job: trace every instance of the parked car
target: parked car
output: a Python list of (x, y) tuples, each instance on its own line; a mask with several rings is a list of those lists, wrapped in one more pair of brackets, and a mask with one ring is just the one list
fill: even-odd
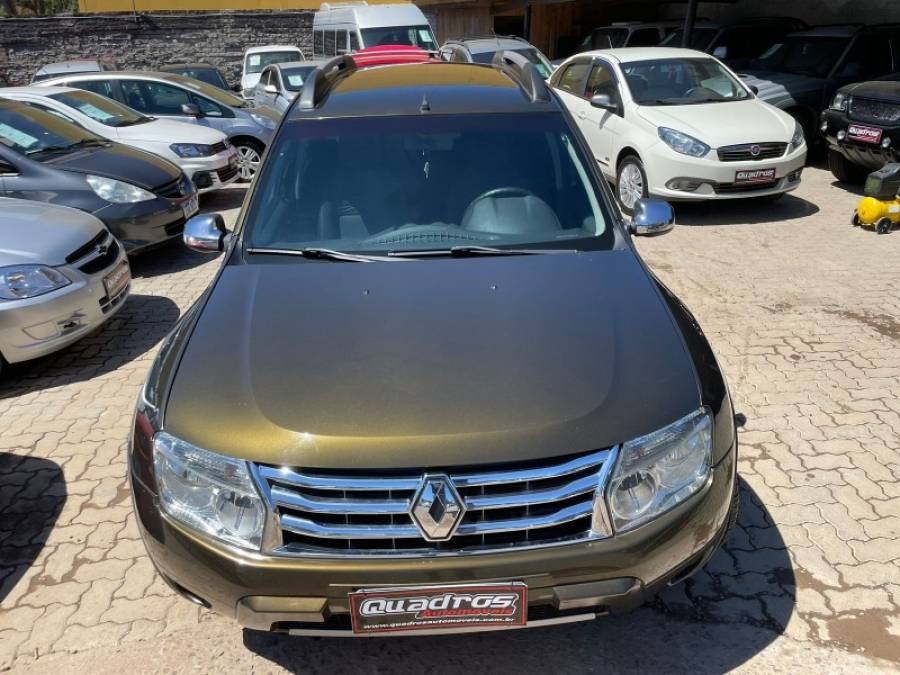
[(760, 101), (744, 84), (716, 59), (694, 50), (657, 47), (588, 52), (571, 57), (554, 74), (550, 82), (576, 119), (603, 174), (616, 184), (616, 193), (623, 210), (631, 214), (640, 199), (652, 195), (674, 200), (707, 200), (758, 197), (777, 197), (798, 187), (807, 152), (802, 128), (790, 115)]
[(221, 70), (208, 63), (199, 62), (201, 63), (181, 63), (164, 65), (159, 68), (159, 72), (172, 73), (199, 80), (213, 86), (226, 91), (238, 91), (239, 87), (232, 88), (228, 85), (227, 80)]
[(62, 349), (94, 331), (119, 311), (128, 297), (130, 285), (130, 270), (124, 250), (95, 216), (73, 209), (39, 202), (0, 198), (0, 313), (0, 372), (4, 365), (34, 359)]
[(848, 182), (862, 182), (868, 173), (892, 162), (900, 162), (900, 71), (880, 79), (848, 85), (838, 90), (828, 109), (822, 113), (820, 129), (824, 135), (829, 148), (828, 161), (829, 169), (838, 180)]
[(747, 84), (756, 88), (761, 99), (788, 112), (800, 122), (808, 140), (814, 143), (822, 142), (818, 130), (820, 112), (829, 105), (838, 89), (848, 84), (873, 79), (900, 70), (900, 24), (876, 26), (826, 26), (791, 34), (772, 46), (742, 72), (742, 77)]
[(278, 115), (271, 110), (253, 107), (241, 98), (197, 80), (170, 73), (138, 72), (116, 72), (112, 73), (65, 77), (41, 82), (39, 86), (68, 86), (88, 90), (118, 101), (145, 115), (193, 123), (219, 130), (226, 134), (238, 155), (239, 180), (248, 181), (254, 176), (264, 151), (271, 139), (278, 122)]
[(222, 132), (185, 123), (149, 117), (127, 107), (116, 101), (90, 91), (69, 87), (25, 87), (0, 89), (0, 97), (20, 101), (38, 109), (55, 114), (102, 137), (161, 156), (177, 164), (194, 183), (200, 193), (216, 190), (234, 182), (238, 176), (236, 152)]
[(425, 63), (439, 60), (435, 54), (418, 47), (406, 45), (396, 45), (394, 46), (379, 46), (362, 48), (353, 53), (353, 60), (357, 67), (372, 67), (386, 65)]
[(281, 114), (285, 112), (297, 94), (301, 90), (307, 76), (317, 67), (325, 63), (321, 61), (299, 61), (268, 65), (262, 72), (252, 97), (257, 106), (271, 108)]
[(47, 64), (38, 69), (33, 76), (31, 82), (35, 83), (40, 81), (65, 75), (113, 71), (117, 69), (115, 64), (93, 60), (71, 60)]
[(227, 232), (220, 215), (192, 219), (184, 240), (199, 251), (225, 251), (221, 269), (201, 302), (186, 312), (160, 350), (138, 403), (129, 450), (130, 483), (140, 531), (155, 567), (179, 594), (254, 629), (328, 635), (530, 626), (588, 619), (637, 604), (702, 567), (728, 533), (737, 512), (735, 419), (726, 384), (705, 336), (684, 305), (647, 270), (631, 240), (632, 234), (660, 234), (673, 226), (671, 206), (642, 200), (634, 224), (625, 226), (577, 128), (532, 66), (513, 53), (490, 67), (443, 63), (353, 69), (342, 59), (309, 80), (282, 125), (251, 192), (240, 231)]
[(313, 59), (320, 59), (354, 52), (365, 47), (406, 45), (419, 47), (434, 54), (438, 49), (432, 28), (422, 11), (413, 3), (377, 4), (370, 6), (364, 1), (322, 3), (313, 20)]
[(444, 43), (439, 50), (440, 58), (445, 61), (460, 63), (469, 63), (490, 64), (498, 51), (512, 51), (524, 56), (535, 65), (540, 75), (545, 79), (549, 77), (555, 68), (549, 60), (539, 49), (522, 38), (514, 36), (494, 36), (453, 38)]
[(197, 193), (191, 182), (177, 166), (161, 157), (102, 138), (53, 114), (32, 107), (24, 103), (0, 98), (0, 196), (11, 197), (74, 207), (98, 217), (131, 254), (182, 234), (185, 220), (198, 211)]
[[(786, 35), (807, 28), (807, 24), (801, 20), (789, 17), (776, 17), (747, 18), (736, 22), (722, 24), (705, 21), (698, 22), (693, 30), (690, 48), (709, 53), (720, 59), (732, 68), (744, 67), (753, 59), (762, 54)], [(681, 24), (661, 42), (661, 46), (682, 47), (684, 32)]]
[(611, 25), (595, 28), (583, 39), (578, 51), (586, 51), (627, 47), (641, 47), (658, 45), (669, 35), (679, 27), (683, 25), (683, 21), (642, 22), (636, 21), (611, 23)]
[(300, 49), (294, 46), (286, 45), (271, 45), (247, 48), (244, 52), (240, 87), (242, 95), (245, 99), (251, 100), (257, 83), (264, 68), (270, 64), (303, 61), (305, 57)]

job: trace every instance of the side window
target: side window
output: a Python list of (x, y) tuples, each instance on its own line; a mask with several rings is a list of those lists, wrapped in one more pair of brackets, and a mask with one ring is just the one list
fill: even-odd
[(441, 60), (446, 62), (450, 61), (453, 51), (451, 48), (443, 47), (439, 53)]
[(4, 159), (0, 157), (0, 175), (15, 175), (19, 173), (18, 169), (10, 163)]
[(837, 78), (843, 80), (857, 80), (868, 79), (887, 74), (892, 70), (892, 61), (891, 46), (887, 34), (883, 33), (870, 33), (859, 36), (842, 64), (836, 73)]
[(345, 30), (336, 30), (336, 55), (342, 55), (348, 53), (348, 32)]
[(326, 30), (324, 33), (324, 56), (336, 56), (336, 49), (335, 30)]
[(315, 30), (313, 36), (313, 52), (316, 57), (322, 56), (324, 53), (324, 32), (321, 30)]
[(617, 84), (609, 68), (603, 64), (597, 64), (592, 69), (585, 88), (584, 97), (589, 99), (597, 95), (608, 95), (613, 102), (618, 104), (619, 98)]
[(359, 44), (359, 38), (358, 33), (354, 30), (349, 31), (349, 48), (351, 52), (358, 51), (360, 47)]
[(585, 93), (581, 87), (590, 64), (583, 62), (577, 62), (569, 65), (561, 75), (558, 81), (558, 88), (571, 94), (581, 97)]
[(272, 78), (273, 68), (267, 68), (262, 74), (260, 78), (260, 82), (263, 87), (267, 86), (272, 83)]
[[(225, 115), (221, 106), (214, 102), (204, 97), (196, 94), (192, 96), (194, 102), (200, 109), (203, 114), (208, 117), (224, 117)], [(180, 105), (179, 107), (179, 114), (180, 112)]]
[(182, 115), (181, 105), (194, 103), (187, 91), (164, 83), (130, 80), (122, 82), (123, 92), (125, 96), (127, 105), (145, 113), (163, 115)]
[(106, 80), (86, 80), (84, 81), (67, 83), (69, 84), (66, 86), (72, 86), (84, 90), (93, 92), (109, 98), (114, 98), (111, 82)]
[(451, 62), (468, 63), (469, 61), (466, 54), (465, 50), (461, 48), (455, 48), (452, 52), (450, 60)]
[(649, 46), (655, 46), (659, 44), (660, 40), (660, 35), (658, 29), (654, 28), (647, 28), (643, 29), (638, 29), (632, 32), (628, 42), (628, 47)]

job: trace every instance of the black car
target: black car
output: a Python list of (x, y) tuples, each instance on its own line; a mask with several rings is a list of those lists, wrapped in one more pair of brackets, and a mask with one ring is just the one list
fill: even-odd
[(230, 87), (223, 73), (216, 67), (208, 63), (181, 63), (164, 65), (159, 68), (159, 72), (166, 72), (180, 75), (198, 80), (226, 91), (235, 91), (239, 90), (239, 86)]
[(197, 193), (192, 183), (176, 165), (158, 156), (104, 139), (55, 115), (16, 101), (0, 98), (0, 196), (47, 202), (81, 209), (98, 217), (131, 253), (181, 234), (186, 219), (197, 211)]
[(759, 98), (791, 114), (802, 125), (808, 143), (822, 142), (818, 131), (820, 112), (829, 105), (838, 89), (851, 83), (874, 79), (900, 70), (900, 23), (875, 26), (849, 25), (819, 27), (787, 35), (750, 63), (747, 70), (740, 72), (746, 84), (756, 87)]
[(900, 161), (900, 72), (876, 80), (857, 83), (840, 88), (829, 106), (822, 114), (821, 129), (829, 148), (828, 161), (829, 169), (838, 180), (849, 182), (861, 182), (868, 172), (880, 168), (887, 163)]

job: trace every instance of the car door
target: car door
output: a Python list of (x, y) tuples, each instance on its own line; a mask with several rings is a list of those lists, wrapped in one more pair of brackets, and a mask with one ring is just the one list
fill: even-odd
[(584, 98), (587, 80), (591, 67), (591, 61), (589, 57), (576, 59), (561, 67), (560, 71), (554, 75), (551, 81), (560, 98), (572, 116), (591, 147), (591, 151), (596, 157), (599, 153), (599, 149), (595, 149), (591, 144), (591, 140), (587, 131), (587, 109), (591, 106)]
[[(602, 59), (595, 59), (591, 67), (582, 96), (585, 103), (581, 128), (598, 162), (604, 170), (612, 169), (616, 152), (616, 140), (621, 137), (624, 111), (620, 84), (611, 64)], [(593, 96), (607, 95), (616, 109), (612, 110), (593, 106), (590, 102)]]
[(261, 74), (260, 79), (255, 88), (254, 100), (255, 106), (264, 106), (262, 105), (274, 106), (274, 102), (275, 96), (266, 91), (266, 87), (273, 84), (277, 84), (273, 77), (275, 70), (273, 66), (268, 66)]
[(184, 112), (183, 105), (197, 105), (188, 91), (167, 83), (148, 80), (130, 79), (121, 79), (120, 84), (125, 104), (134, 109), (149, 116), (167, 118), (186, 122), (203, 124), (203, 119), (195, 117)]

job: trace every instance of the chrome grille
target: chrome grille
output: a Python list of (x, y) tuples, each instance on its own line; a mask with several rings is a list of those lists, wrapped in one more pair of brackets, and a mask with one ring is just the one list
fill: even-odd
[(851, 100), (849, 110), (849, 114), (851, 119), (875, 123), (890, 124), (894, 124), (900, 121), (900, 104), (891, 103), (862, 98), (858, 98), (854, 96)]
[[(755, 161), (775, 158), (780, 157), (784, 154), (787, 148), (788, 143), (763, 142), (765, 143), (750, 143), (719, 147), (717, 151), (720, 161), (726, 162), (749, 161)], [(758, 153), (754, 155), (753, 148), (758, 148)]]
[(464, 504), (464, 513), (452, 536), (446, 541), (427, 541), (411, 515), (413, 501), (426, 476), (434, 475), (430, 469), (380, 475), (371, 472), (351, 474), (258, 465), (252, 468), (280, 523), (281, 542), (272, 547), (272, 553), (290, 555), (316, 554), (347, 555), (452, 554), (544, 545), (603, 537), (605, 533), (591, 531), (595, 496), (615, 463), (616, 448), (561, 458), (500, 466), (476, 472), (443, 471)]

